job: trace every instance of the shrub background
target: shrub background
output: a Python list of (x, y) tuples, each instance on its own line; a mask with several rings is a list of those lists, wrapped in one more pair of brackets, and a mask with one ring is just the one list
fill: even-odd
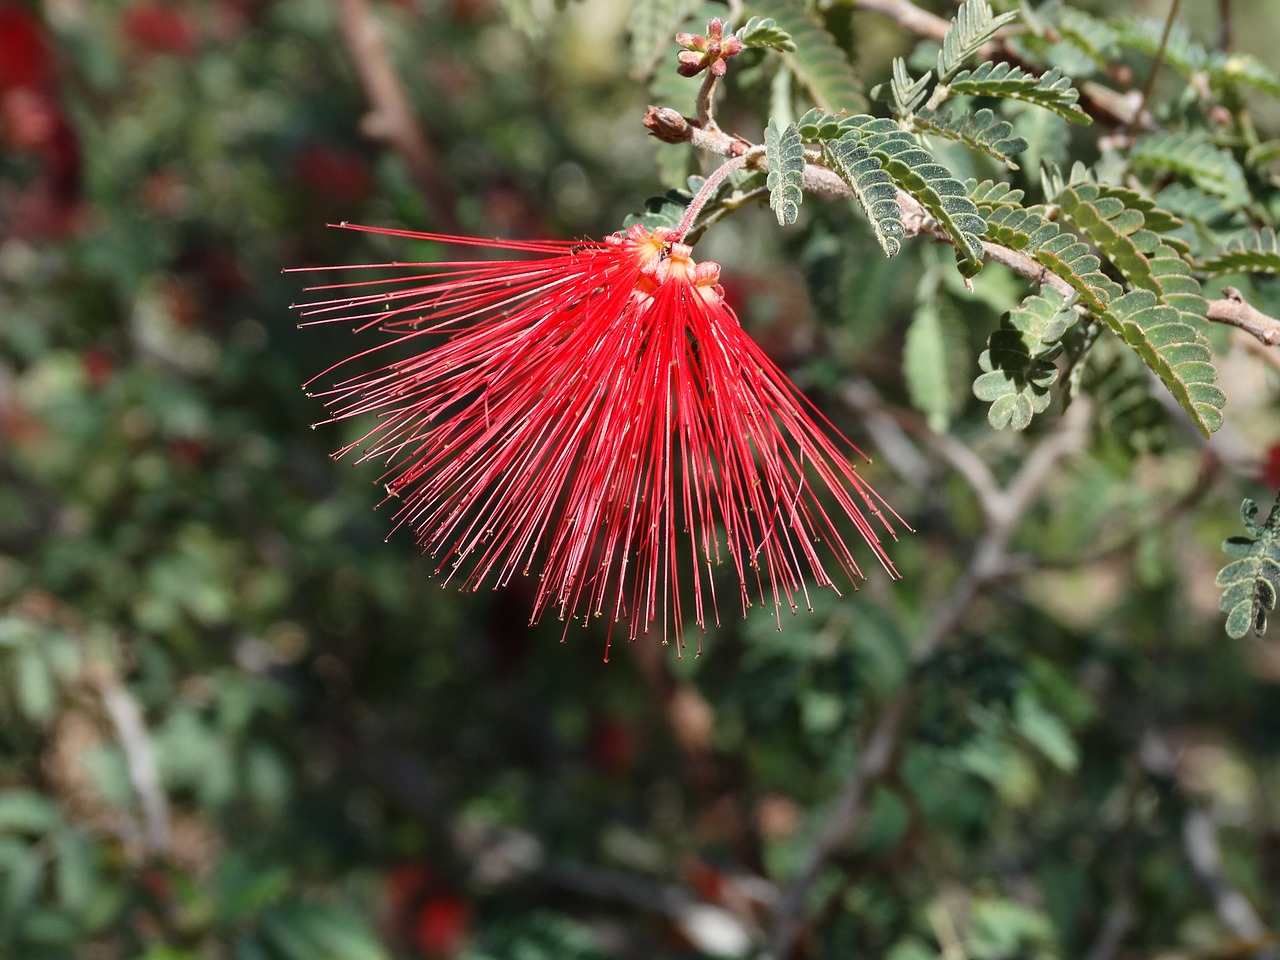
[[(895, 696), (911, 694), (889, 767), (868, 786), (860, 828), (831, 848), (808, 908), (804, 955), (929, 958), (1256, 956), (1280, 925), (1280, 651), (1275, 640), (1226, 639), (1214, 579), (1244, 495), (1268, 505), (1280, 480), (1276, 366), (1219, 329), (1210, 332), (1228, 398), (1228, 428), (1205, 444), (1176, 415), (1127, 405), (1098, 386), (1088, 438), (1040, 479), (1005, 553), (1008, 573), (967, 603), (939, 654), (913, 665), (909, 650), (933, 628), (989, 529), (970, 485), (923, 435), (902, 374), (903, 331), (924, 302), (949, 317), (961, 387), (948, 435), (1004, 484), (1055, 431), (1056, 412), (1025, 436), (994, 432), (968, 391), (984, 341), (1025, 285), (991, 268), (966, 293), (945, 251), (923, 241), (889, 262), (851, 211), (810, 198), (798, 227), (780, 231), (763, 209), (710, 233), (698, 257), (719, 260), (744, 322), (857, 443), (891, 439), (869, 475), (918, 531), (896, 547), (901, 584), (877, 576), (846, 600), (819, 591), (811, 615), (726, 622), (696, 659), (642, 643), (602, 664), (603, 632), (526, 624), (527, 590), (462, 595), (434, 586), (408, 535), (389, 539), (372, 470), (330, 463), (348, 427), (306, 428), (323, 413), (297, 386), (354, 348), (345, 333), (293, 327), (302, 279), (280, 268), (410, 257), (411, 245), (325, 229), (326, 220), (519, 237), (603, 236), (680, 166), (639, 124), (652, 93), (629, 77), (624, 3), (386, 2), (221, 0), (206, 3), (4, 2), (0, 10), (0, 953), (20, 958), (357, 960), (423, 956), (568, 958), (745, 955), (767, 940), (771, 904), (820, 846), (819, 834)], [(374, 17), (427, 143), (418, 161), (371, 138), (365, 98), (341, 16)], [(872, 85), (916, 40), (880, 16), (831, 5), (824, 19)], [(1280, 40), (1280, 22), (1266, 3), (1184, 4), (1192, 37), (1212, 47), (1229, 6), (1233, 45), (1267, 59)], [(721, 124), (758, 140), (770, 91), (764, 69), (732, 67)], [(1035, 159), (1093, 161), (1100, 130), (1071, 131), (1051, 117), (1032, 141)], [(1280, 308), (1273, 283), (1229, 278), (1273, 316)], [(1152, 102), (1174, 110), (1187, 82), (1166, 67)], [(1274, 136), (1277, 102), (1259, 97), (1252, 117)], [(1163, 17), (1168, 4), (1133, 4), (1126, 11)], [(1035, 189), (1034, 161), (1014, 181)]]

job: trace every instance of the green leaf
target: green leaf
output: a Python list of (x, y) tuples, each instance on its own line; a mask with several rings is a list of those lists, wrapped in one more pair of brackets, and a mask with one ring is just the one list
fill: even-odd
[(1219, 609), (1228, 614), (1226, 628), (1228, 635), (1239, 640), (1251, 629), (1259, 639), (1266, 630), (1268, 612), (1274, 610), (1280, 589), (1280, 495), (1266, 519), (1261, 525), (1255, 520), (1259, 508), (1252, 499), (1244, 499), (1241, 509), (1242, 522), (1252, 537), (1229, 537), (1223, 544), (1223, 551), (1235, 559), (1218, 573), (1215, 583), (1224, 590)]
[(1204, 133), (1180, 132), (1169, 131), (1147, 135), (1136, 142), (1130, 154), (1130, 163), (1134, 168), (1160, 174), (1172, 173), (1182, 176), (1203, 189), (1221, 197), (1230, 208), (1237, 209), (1248, 204), (1250, 196), (1243, 170), (1229, 151), (1215, 146)]
[(1169, 229), (1181, 226), (1181, 221), (1155, 206), (1154, 202), (1130, 190), (1091, 183), (1080, 183), (1063, 189), (1055, 199), (1065, 216), (1088, 236), (1133, 286), (1149, 290), (1185, 315), (1188, 322), (1195, 323), (1204, 318), (1207, 305), (1183, 255), (1186, 245), (1174, 239), (1174, 247), (1148, 226), (1148, 215), (1157, 226)]
[(1030, 694), (1022, 692), (1015, 703), (1015, 727), (1018, 733), (1034, 746), (1052, 763), (1064, 772), (1072, 772), (1079, 764), (1079, 751), (1077, 743), (1060, 717), (1049, 710)]
[(625, 217), (623, 223), (624, 227), (640, 224), (651, 230), (659, 227), (674, 228), (679, 224), (694, 194), (678, 190), (669, 190), (664, 195), (651, 197), (646, 199), (643, 212), (638, 214), (630, 214)]
[(1014, 188), (1010, 183), (987, 180), (979, 182), (971, 178), (965, 182), (966, 191), (984, 216), (996, 207), (1005, 206), (1020, 208), (1024, 194), (1023, 190)]
[(56, 684), (50, 667), (40, 650), (29, 647), (18, 652), (15, 658), (13, 679), (17, 704), (24, 717), (34, 723), (43, 724), (52, 717), (56, 704)]
[(1099, 313), (1111, 299), (1120, 295), (1122, 288), (1100, 271), (1100, 259), (1091, 253), (1088, 246), (1047, 218), (1042, 207), (1019, 208), (1009, 205), (1001, 205), (988, 211), (986, 238), (1031, 256), (1039, 264), (1069, 283), (1088, 307)]
[(58, 809), (51, 801), (32, 791), (13, 789), (0, 790), (0, 833), (16, 833), (40, 836), (48, 833), (56, 827), (61, 819)]
[(972, 70), (966, 70), (956, 75), (949, 85), (952, 94), (1020, 100), (1051, 111), (1074, 123), (1088, 124), (1092, 120), (1077, 104), (1079, 94), (1068, 78), (1063, 76), (1055, 69), (1037, 77), (1007, 63), (995, 63), (987, 62)]
[(770, 120), (765, 134), (767, 179), (766, 183), (770, 193), (769, 205), (774, 211), (780, 225), (787, 226), (796, 221), (800, 204), (803, 200), (804, 149), (799, 130), (796, 124), (790, 124), (779, 132), (776, 121)]
[(743, 27), (736, 34), (745, 47), (770, 48), (785, 52), (795, 52), (796, 46), (790, 34), (779, 27), (773, 18), (751, 17)]
[(1017, 14), (1012, 12), (995, 16), (987, 0), (966, 0), (959, 8), (950, 28), (944, 36), (937, 60), (937, 74), (940, 82), (946, 83), (960, 68), (964, 61), (975, 54), (981, 46), (989, 40), (998, 29), (1017, 18)]
[(263, 937), (288, 960), (387, 960), (388, 954), (378, 942), (376, 936), (359, 917), (347, 910), (321, 903), (289, 901), (270, 908), (262, 917)]
[(45, 857), (34, 848), (6, 847), (3, 858), (0, 858), (0, 877), (4, 878), (0, 886), (0, 943), (9, 940), (7, 934), (15, 930), (30, 913), (38, 896), (44, 880)]
[(1108, 69), (1115, 61), (1116, 37), (1108, 22), (1092, 16), (1072, 6), (1062, 5), (1058, 10), (1056, 29), (1059, 42), (1068, 42), (1083, 51), (1102, 69)]
[(1112, 301), (1102, 315), (1103, 320), (1130, 345), (1156, 374), (1201, 431), (1208, 436), (1221, 426), (1225, 395), (1214, 383), (1217, 377), (1207, 342), (1199, 330), (1185, 322), (1178, 310), (1164, 303), (1148, 290), (1133, 290)]
[(1068, 299), (1052, 288), (1044, 288), (1040, 294), (1028, 296), (1021, 305), (1002, 317), (1001, 328), (990, 335), (987, 349), (979, 356), (979, 365), (983, 373), (973, 382), (973, 393), (978, 399), (991, 404), (987, 419), (994, 428), (1021, 430), (1029, 426), (1034, 414), (1043, 412), (1050, 403), (1050, 387), (1057, 381), (1059, 372), (1052, 361), (1061, 351), (1061, 338), (1077, 318), (1071, 304), (1075, 298)]
[(1083, 232), (1132, 285), (1158, 293), (1159, 289), (1152, 278), (1150, 264), (1145, 255), (1157, 251), (1161, 242), (1159, 236), (1144, 228), (1145, 221), (1141, 211), (1128, 209), (1120, 198), (1102, 195), (1096, 184), (1086, 183), (1064, 189), (1053, 199), (1071, 223)]
[(86, 908), (93, 897), (98, 882), (95, 847), (87, 834), (79, 830), (67, 830), (59, 833), (54, 839), (56, 858), (54, 865), (54, 878), (59, 904), (68, 911), (78, 913)]
[(945, 301), (932, 296), (918, 305), (911, 325), (906, 332), (903, 354), (904, 375), (913, 404), (926, 415), (930, 428), (939, 433), (945, 432), (954, 416), (961, 408), (968, 389), (968, 344), (963, 324)]
[(982, 268), (984, 252), (981, 238), (986, 229), (986, 222), (968, 196), (963, 184), (921, 147), (909, 133), (895, 129), (885, 133), (874, 133), (864, 136), (863, 143), (879, 161), (897, 186), (918, 201), (942, 226), (954, 243), (961, 273), (967, 276), (976, 275)]
[(1246, 167), (1261, 168), (1270, 167), (1280, 156), (1280, 140), (1273, 139), (1256, 143), (1248, 149), (1245, 156), (1245, 163)]
[[(1221, 426), (1225, 394), (1212, 384), (1217, 378), (1208, 345), (1199, 328), (1207, 311), (1207, 304), (1187, 262), (1155, 232), (1146, 228), (1143, 209), (1125, 206), (1125, 198), (1137, 195), (1112, 189), (1109, 194), (1096, 184), (1082, 183), (1063, 189), (1055, 199), (1067, 217), (1093, 241), (1132, 286), (1155, 296), (1151, 304), (1126, 294), (1126, 309), (1103, 315), (1163, 381), (1206, 436)], [(1176, 311), (1171, 319), (1158, 308), (1167, 306)], [(1170, 216), (1159, 210), (1156, 221)]]
[(872, 90), (872, 96), (877, 99), (890, 98), (895, 117), (901, 118), (912, 114), (923, 101), (933, 72), (928, 70), (919, 79), (912, 79), (908, 72), (905, 60), (900, 57), (895, 57), (892, 64), (892, 76), (887, 92), (883, 83)]
[(887, 256), (892, 257), (899, 251), (905, 231), (893, 181), (877, 159), (862, 145), (857, 134), (851, 133), (828, 145), (825, 152), (829, 166), (849, 185), (872, 227), (875, 237)]
[(650, 77), (665, 51), (674, 46), (674, 35), (680, 31), (689, 15), (698, 4), (698, 0), (633, 0), (630, 7), (628, 29), (631, 39), (631, 61), (630, 76), (637, 81)]
[[(1183, 221), (1184, 225), (1177, 240), (1187, 241), (1187, 246), (1203, 252), (1206, 256), (1221, 250), (1225, 244), (1221, 231), (1240, 213), (1231, 211), (1220, 197), (1194, 186), (1175, 181), (1165, 186), (1156, 197), (1158, 204)], [(1166, 242), (1174, 243), (1174, 238), (1165, 233)]]
[(1003, 163), (1011, 169), (1019, 169), (1012, 157), (1026, 150), (1027, 142), (1021, 138), (1012, 136), (1012, 125), (1007, 121), (996, 118), (991, 109), (983, 108), (974, 113), (965, 111), (957, 115), (923, 110), (916, 113), (911, 119), (916, 132), (936, 135), (963, 143)]
[(825, 142), (838, 139), (850, 132), (859, 129), (860, 125), (875, 119), (867, 115), (845, 116), (835, 116), (817, 108), (810, 108), (796, 122), (803, 142)]
[(1197, 263), (1197, 268), (1210, 276), (1237, 273), (1257, 273), (1275, 275), (1280, 274), (1280, 246), (1277, 242), (1277, 233), (1271, 228), (1262, 228), (1249, 239), (1237, 239), (1220, 252)]
[(1099, 196), (1112, 198), (1120, 200), (1126, 209), (1140, 211), (1146, 228), (1160, 234), (1179, 229), (1184, 225), (1183, 221), (1173, 213), (1159, 206), (1156, 200), (1120, 185), (1096, 183)]
[(1280, 99), (1280, 77), (1254, 56), (1238, 52), (1226, 53), (1216, 52), (1210, 56), (1209, 74), (1210, 86), (1214, 91), (1239, 93), (1241, 87), (1246, 87)]
[(774, 21), (777, 29), (788, 34), (795, 45), (795, 51), (782, 53), (783, 59), (808, 92), (817, 106), (832, 114), (842, 110), (859, 111), (867, 106), (861, 84), (848, 59), (834, 39), (806, 8), (795, 0), (753, 0), (747, 7), (751, 14)]

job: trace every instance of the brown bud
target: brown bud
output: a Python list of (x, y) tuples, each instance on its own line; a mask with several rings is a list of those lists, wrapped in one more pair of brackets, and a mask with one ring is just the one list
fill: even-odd
[(650, 134), (663, 142), (675, 144), (686, 142), (690, 139), (691, 133), (690, 122), (675, 109), (655, 107), (651, 105), (647, 107), (643, 123)]

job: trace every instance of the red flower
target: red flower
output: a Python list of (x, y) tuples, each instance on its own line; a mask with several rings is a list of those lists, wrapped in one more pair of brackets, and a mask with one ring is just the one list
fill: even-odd
[[(833, 585), (817, 546), (822, 541), (852, 581), (863, 576), (841, 532), (849, 520), (890, 574), (895, 573), (868, 514), (892, 535), (885, 504), (849, 463), (846, 451), (854, 451), (747, 335), (725, 302), (716, 263), (697, 264), (673, 232), (636, 227), (597, 243), (487, 241), (359, 227), (354, 229), (541, 257), (393, 265), (401, 276), (320, 287), (334, 297), (303, 306), (311, 322), (344, 322), (388, 333), (390, 340), (332, 368), (337, 384), (320, 392), (334, 420), (373, 414), (378, 420), (364, 437), (336, 453), (384, 462), (387, 494), (401, 502), (396, 518), (416, 531), (420, 546), (467, 589), (502, 585), (539, 567), (532, 623), (551, 608), (562, 618), (629, 618), (631, 640), (660, 620), (664, 639), (673, 629), (678, 645), (689, 602), (698, 629), (719, 618), (713, 568), (726, 560), (738, 579), (741, 606), (808, 603), (805, 571), (820, 585)], [(343, 372), (384, 358), (371, 372)], [(691, 597), (677, 587), (687, 577)]]
[(52, 55), (45, 31), (41, 23), (23, 8), (11, 3), (0, 2), (0, 93), (20, 88), (45, 89), (51, 85), (53, 74)]
[(441, 894), (431, 898), (424, 903), (418, 914), (414, 929), (415, 944), (423, 955), (430, 958), (446, 958), (455, 956), (460, 950), (469, 934), (470, 918), (470, 909), (466, 902), (453, 895)]
[(198, 42), (194, 31), (181, 11), (162, 2), (143, 2), (129, 8), (124, 14), (123, 20), (125, 33), (140, 50), (154, 53), (188, 56), (196, 52)]
[(1272, 445), (1268, 450), (1258, 475), (1259, 482), (1264, 486), (1273, 489), (1280, 490), (1280, 441)]

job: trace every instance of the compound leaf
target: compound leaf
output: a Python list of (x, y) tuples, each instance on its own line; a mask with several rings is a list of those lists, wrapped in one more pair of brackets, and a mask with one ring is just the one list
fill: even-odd
[(996, 16), (987, 0), (966, 0), (959, 8), (950, 28), (944, 36), (937, 60), (937, 72), (939, 81), (945, 83), (958, 71), (963, 62), (973, 55), (1001, 27), (1018, 17), (1013, 11)]
[(1209, 71), (1210, 86), (1217, 91), (1231, 90), (1245, 87), (1265, 93), (1273, 97), (1280, 98), (1280, 78), (1261, 61), (1249, 54), (1237, 52), (1227, 53), (1216, 52), (1210, 56)]
[(828, 114), (819, 108), (809, 108), (796, 122), (803, 142), (826, 142), (838, 139), (851, 130), (850, 120), (869, 120), (873, 118), (863, 115), (853, 118)]
[(1277, 233), (1271, 228), (1262, 228), (1251, 238), (1234, 240), (1222, 251), (1197, 263), (1197, 268), (1209, 275), (1244, 273), (1280, 274), (1280, 246), (1277, 242)]
[(1197, 73), (1206, 67), (1209, 57), (1205, 48), (1193, 40), (1185, 24), (1175, 22), (1170, 27), (1167, 38), (1162, 42), (1166, 26), (1165, 20), (1151, 18), (1139, 19), (1127, 18), (1111, 22), (1112, 37), (1121, 47), (1139, 52), (1149, 57), (1159, 57), (1161, 62), (1186, 75)]
[(829, 165), (850, 187), (868, 219), (878, 242), (887, 255), (891, 257), (898, 252), (905, 232), (893, 180), (882, 167), (880, 161), (864, 147), (856, 133), (851, 133), (827, 145), (826, 154)]
[(967, 359), (969, 348), (964, 328), (953, 309), (946, 309), (946, 300), (940, 304), (935, 297), (919, 303), (905, 338), (903, 354), (903, 366), (906, 383), (913, 403), (926, 417), (931, 429), (940, 433), (947, 429), (953, 416), (958, 412), (968, 391), (969, 374)]
[(1055, 68), (1038, 77), (1027, 73), (1019, 67), (1008, 64), (987, 62), (974, 69), (960, 72), (949, 83), (951, 94), (1013, 99), (1030, 103), (1053, 112), (1072, 122), (1086, 124), (1092, 121), (1077, 103), (1079, 94), (1070, 81)]
[(745, 47), (770, 48), (784, 52), (795, 52), (796, 46), (790, 34), (779, 27), (772, 17), (751, 17), (736, 34)]
[(808, 10), (794, 0), (753, 0), (747, 6), (751, 14), (773, 20), (776, 29), (789, 35), (795, 47), (794, 51), (781, 54), (786, 63), (808, 92), (817, 106), (830, 113), (864, 108), (866, 103), (861, 84), (849, 60), (833, 38)]
[(940, 223), (954, 243), (960, 271), (966, 276), (976, 275), (982, 267), (984, 253), (981, 239), (987, 225), (974, 203), (969, 198), (963, 184), (921, 147), (909, 133), (895, 129), (885, 133), (874, 133), (864, 137), (863, 144), (879, 161), (897, 186), (917, 200)]
[(1261, 637), (1266, 629), (1268, 612), (1275, 609), (1277, 596), (1280, 591), (1280, 496), (1263, 523), (1256, 523), (1258, 506), (1252, 499), (1244, 499), (1241, 510), (1242, 522), (1252, 537), (1229, 537), (1223, 544), (1223, 551), (1235, 559), (1218, 573), (1215, 584), (1224, 589), (1219, 608), (1228, 614), (1226, 628), (1228, 635), (1237, 639), (1244, 637), (1251, 627), (1256, 637)]
[(766, 130), (765, 138), (766, 148), (767, 186), (770, 192), (770, 206), (774, 211), (780, 224), (785, 226), (795, 223), (803, 196), (804, 149), (799, 130), (796, 124), (790, 124), (780, 131), (775, 120), (771, 119)]
[(673, 43), (673, 38), (697, 4), (699, 0), (646, 0), (631, 4), (628, 27), (631, 37), (631, 77), (640, 81), (650, 76), (661, 57)]
[[(893, 75), (889, 84), (888, 95), (891, 100), (893, 112), (896, 117), (903, 117), (909, 115), (923, 102), (933, 71), (927, 71), (921, 77), (913, 79), (908, 72), (905, 60), (901, 56), (893, 59), (892, 69)], [(884, 85), (878, 85), (872, 92), (872, 97), (879, 98), (884, 96)]]
[(1001, 206), (1021, 208), (1021, 202), (1025, 194), (1023, 190), (1015, 188), (1010, 183), (987, 180), (979, 182), (971, 178), (964, 183), (970, 197), (981, 210), (985, 207), (992, 209)]
[(1165, 385), (1201, 431), (1208, 436), (1222, 425), (1225, 394), (1214, 384), (1217, 378), (1207, 341), (1197, 328), (1186, 322), (1181, 313), (1148, 290), (1132, 290), (1111, 301), (1102, 315), (1103, 320), (1130, 345)]
[(1174, 172), (1205, 190), (1220, 196), (1229, 207), (1237, 209), (1249, 203), (1249, 190), (1242, 168), (1229, 151), (1216, 146), (1203, 135), (1194, 133), (1170, 131), (1152, 134), (1142, 138), (1135, 144), (1129, 159), (1133, 167), (1158, 173)]
[(983, 108), (974, 113), (965, 111), (957, 115), (923, 110), (913, 116), (912, 121), (917, 132), (936, 135), (963, 143), (1003, 163), (1011, 169), (1018, 169), (1014, 156), (1026, 150), (1027, 140), (1012, 135), (1013, 128), (1011, 123), (997, 118), (989, 108)]
[(1026, 429), (1034, 414), (1044, 412), (1050, 401), (1050, 388), (1058, 379), (1059, 371), (1052, 361), (1062, 350), (1061, 339), (1077, 317), (1072, 307), (1075, 296), (1068, 298), (1054, 289), (1045, 287), (1039, 294), (1030, 295), (1017, 307), (1002, 318), (1001, 327), (988, 338), (988, 348), (978, 357), (982, 373), (973, 383), (973, 393), (978, 399), (991, 403), (987, 418), (994, 428)]
[(986, 238), (1031, 256), (1038, 263), (1070, 284), (1085, 304), (1095, 312), (1101, 312), (1109, 301), (1121, 294), (1121, 287), (1100, 271), (1101, 263), (1087, 245), (1046, 217), (1042, 207), (1023, 208), (1005, 204), (988, 208), (985, 202), (982, 208), (987, 218)]

